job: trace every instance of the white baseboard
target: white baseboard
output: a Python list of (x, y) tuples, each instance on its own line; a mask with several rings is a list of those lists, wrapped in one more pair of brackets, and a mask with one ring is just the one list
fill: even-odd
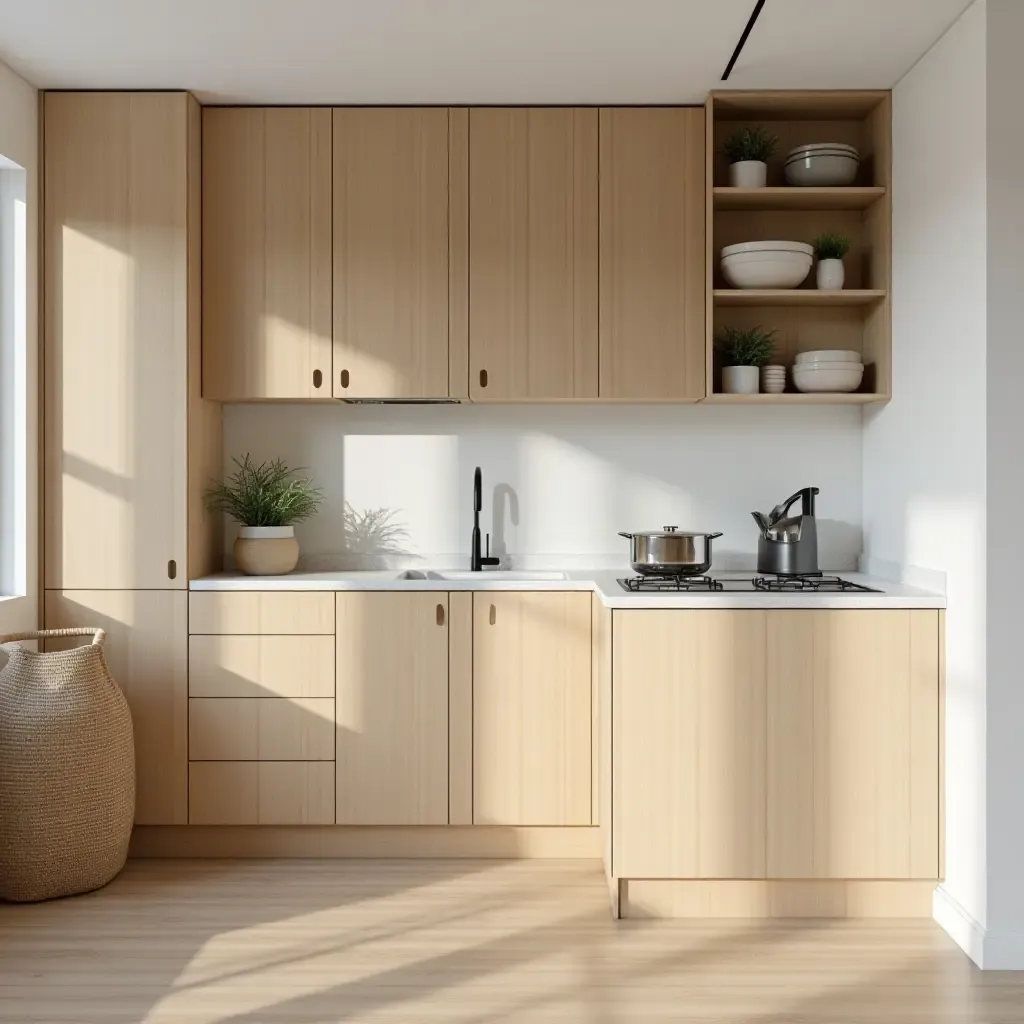
[(986, 930), (940, 885), (934, 890), (932, 904), (933, 918), (980, 968), (982, 965), (985, 946)]

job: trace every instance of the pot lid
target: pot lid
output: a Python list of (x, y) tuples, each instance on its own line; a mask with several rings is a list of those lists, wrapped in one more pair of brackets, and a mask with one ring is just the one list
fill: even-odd
[(697, 537), (714, 538), (721, 536), (721, 534), (702, 531), (691, 531), (681, 530), (676, 526), (664, 526), (661, 530), (651, 531), (641, 531), (623, 532), (619, 535), (629, 538), (638, 537), (688, 537), (693, 538)]

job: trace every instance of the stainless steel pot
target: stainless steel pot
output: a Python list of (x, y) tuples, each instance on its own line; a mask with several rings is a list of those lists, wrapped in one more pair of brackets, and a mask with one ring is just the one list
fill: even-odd
[(663, 530), (634, 533), (620, 532), (620, 536), (631, 540), (631, 567), (635, 572), (645, 575), (668, 575), (695, 576), (705, 574), (712, 564), (712, 540), (723, 535), (719, 533), (697, 533), (681, 531), (675, 526), (665, 526)]

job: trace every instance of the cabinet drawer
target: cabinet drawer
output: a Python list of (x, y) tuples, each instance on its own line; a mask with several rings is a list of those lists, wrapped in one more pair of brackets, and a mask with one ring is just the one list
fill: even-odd
[(334, 594), (313, 592), (248, 592), (190, 592), (189, 597), (189, 634), (317, 634), (334, 635)]
[(193, 825), (321, 825), (334, 823), (334, 765), (324, 762), (202, 762), (189, 764), (189, 823)]
[(334, 700), (321, 698), (276, 699), (272, 698), (190, 698), (189, 703), (189, 758), (193, 761), (333, 761), (335, 756), (334, 723)]
[(237, 636), (197, 635), (189, 638), (189, 696), (194, 697), (252, 698), (263, 697), (320, 697), (331, 698), (335, 697), (334, 640), (331, 636)]

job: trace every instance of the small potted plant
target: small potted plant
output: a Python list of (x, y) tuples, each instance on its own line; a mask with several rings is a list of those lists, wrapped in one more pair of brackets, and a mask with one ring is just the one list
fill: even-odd
[(773, 154), (778, 144), (778, 137), (769, 133), (765, 128), (759, 126), (751, 128), (747, 127), (738, 129), (725, 140), (724, 152), (730, 164), (730, 186), (741, 188), (760, 188), (766, 186), (767, 174), (767, 161)]
[(255, 465), (247, 454), (241, 459), (233, 459), (236, 469), (225, 482), (216, 484), (206, 491), (204, 497), (209, 510), (227, 514), (241, 526), (234, 544), (234, 558), (240, 570), (250, 575), (279, 575), (291, 572), (298, 562), (299, 546), (294, 534), (294, 524), (310, 518), (317, 510), (323, 499), (321, 493), (308, 478), (296, 478), (294, 472), (280, 459)]
[(715, 346), (722, 359), (722, 378), (723, 392), (729, 394), (759, 394), (760, 368), (770, 361), (774, 350), (774, 330), (766, 331), (759, 326), (745, 329), (725, 325), (718, 333), (715, 340)]
[(840, 234), (828, 232), (817, 237), (812, 243), (817, 259), (816, 279), (818, 290), (840, 290), (844, 287), (845, 273), (843, 259), (850, 249), (851, 245), (850, 239)]

